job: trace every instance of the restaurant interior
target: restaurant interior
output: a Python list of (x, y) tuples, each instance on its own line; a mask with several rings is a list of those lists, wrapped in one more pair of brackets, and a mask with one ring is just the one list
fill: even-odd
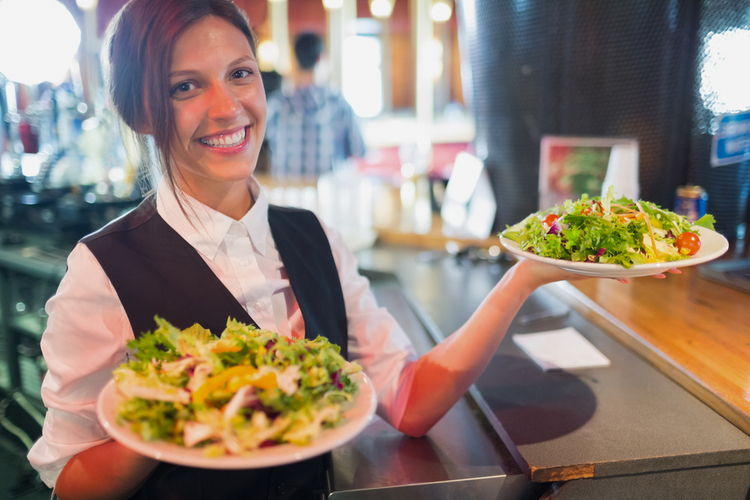
[[(324, 40), (324, 55), (315, 78), (342, 94), (353, 110), (365, 144), (365, 155), (348, 158), (316, 177), (275, 173), (270, 160), (259, 162), (256, 176), (272, 204), (310, 209), (345, 238), (380, 303), (399, 321), (421, 355), (461, 325), (517, 259), (497, 237), (505, 228), (571, 197), (603, 195), (608, 187), (692, 218), (711, 213), (729, 249), (719, 258), (662, 279), (598, 280), (547, 285), (535, 292), (518, 313), (491, 364), (462, 400), (423, 438), (407, 438), (375, 416), (363, 432), (327, 455), (330, 499), (452, 498), (503, 499), (750, 498), (750, 188), (750, 0), (624, 0), (234, 0), (247, 14), (257, 39), (257, 56), (267, 94), (293, 91), (293, 41), (299, 33), (314, 32)], [(103, 83), (101, 43), (109, 22), (127, 0), (0, 0), (0, 465), (0, 498), (47, 499), (51, 493), (26, 460), (26, 453), (41, 434), (45, 410), (40, 393), (47, 366), (39, 344), (48, 318), (44, 307), (66, 272), (66, 258), (78, 240), (136, 207), (146, 195), (146, 162), (138, 158), (108, 104)], [(567, 330), (577, 330), (608, 362), (583, 368), (544, 370), (524, 348), (517, 335)]]

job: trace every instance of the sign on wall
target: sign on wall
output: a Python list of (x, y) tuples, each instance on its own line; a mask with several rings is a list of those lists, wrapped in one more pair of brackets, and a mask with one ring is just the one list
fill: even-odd
[(717, 119), (718, 125), (718, 129), (713, 139), (711, 161), (711, 166), (722, 166), (741, 162), (750, 159), (750, 110), (744, 112), (731, 114), (726, 114), (721, 116)]

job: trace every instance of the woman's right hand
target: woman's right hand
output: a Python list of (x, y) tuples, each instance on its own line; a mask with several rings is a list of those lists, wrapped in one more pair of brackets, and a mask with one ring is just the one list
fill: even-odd
[(122, 445), (116, 441), (112, 440), (84, 451), (75, 456), (66, 464), (55, 485), (55, 493), (60, 500), (73, 499), (127, 499), (137, 491), (157, 466), (160, 462), (137, 453)]

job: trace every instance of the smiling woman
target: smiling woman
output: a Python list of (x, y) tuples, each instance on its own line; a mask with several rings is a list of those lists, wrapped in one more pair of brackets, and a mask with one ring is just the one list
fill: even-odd
[[(235, 470), (188, 467), (143, 455), (110, 437), (96, 414), (96, 406), (116, 367), (126, 363), (154, 329), (157, 315), (181, 331), (200, 325), (217, 336), (233, 321), (277, 333), (291, 343), (324, 337), (338, 348), (342, 357), (361, 366), (378, 397), (377, 414), (396, 429), (414, 437), (423, 436), (456, 403), (487, 366), (520, 306), (536, 287), (560, 279), (583, 279), (549, 265), (525, 259), (510, 269), (463, 326), (419, 359), (406, 334), (386, 309), (379, 307), (365, 277), (359, 275), (357, 261), (338, 232), (326, 227), (312, 211), (270, 205), (253, 174), (266, 124), (266, 103), (255, 52), (255, 43), (246, 18), (231, 0), (130, 0), (114, 19), (108, 31), (107, 89), (118, 115), (146, 149), (137, 161), (151, 161), (162, 172), (155, 191), (133, 210), (82, 239), (69, 255), (67, 270), (57, 292), (47, 304), (48, 323), (40, 344), (48, 367), (41, 392), (47, 411), (43, 435), (29, 453), (29, 460), (59, 498), (167, 498), (194, 499), (277, 498), (312, 500), (326, 495), (324, 460), (319, 456), (278, 467)], [(208, 407), (204, 398), (192, 399), (196, 411), (219, 420), (225, 432), (252, 432), (232, 416), (235, 409), (247, 417), (251, 408)], [(322, 360), (315, 366), (303, 367), (298, 356), (288, 360), (299, 369), (300, 377), (321, 377)], [(230, 368), (212, 355), (211, 376), (219, 376)], [(265, 415), (279, 413), (271, 400), (258, 397)], [(164, 411), (181, 412), (172, 401)]]

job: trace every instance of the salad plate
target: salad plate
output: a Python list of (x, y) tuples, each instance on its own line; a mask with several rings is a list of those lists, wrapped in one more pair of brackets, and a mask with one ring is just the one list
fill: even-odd
[(701, 264), (718, 258), (728, 250), (728, 242), (724, 236), (707, 228), (694, 226), (694, 230), (700, 233), (701, 248), (695, 255), (683, 260), (668, 262), (637, 264), (628, 269), (618, 264), (611, 264), (592, 262), (576, 262), (539, 256), (534, 253), (522, 250), (517, 242), (501, 236), (500, 241), (505, 248), (516, 256), (546, 263), (573, 273), (595, 277), (610, 278), (631, 278), (655, 275), (671, 269)]
[(215, 457), (206, 456), (203, 448), (191, 448), (161, 441), (144, 441), (141, 436), (131, 431), (128, 424), (122, 425), (117, 424), (117, 406), (128, 397), (119, 391), (114, 380), (110, 381), (101, 392), (97, 405), (97, 414), (100, 422), (110, 436), (125, 446), (143, 455), (162, 461), (185, 466), (215, 469), (248, 469), (272, 467), (297, 462), (323, 454), (347, 442), (359, 434), (371, 420), (377, 406), (376, 394), (371, 381), (362, 371), (348, 376), (359, 387), (352, 402), (343, 404), (345, 422), (335, 428), (323, 430), (318, 438), (306, 445), (282, 444), (260, 448), (240, 455), (226, 455)]

